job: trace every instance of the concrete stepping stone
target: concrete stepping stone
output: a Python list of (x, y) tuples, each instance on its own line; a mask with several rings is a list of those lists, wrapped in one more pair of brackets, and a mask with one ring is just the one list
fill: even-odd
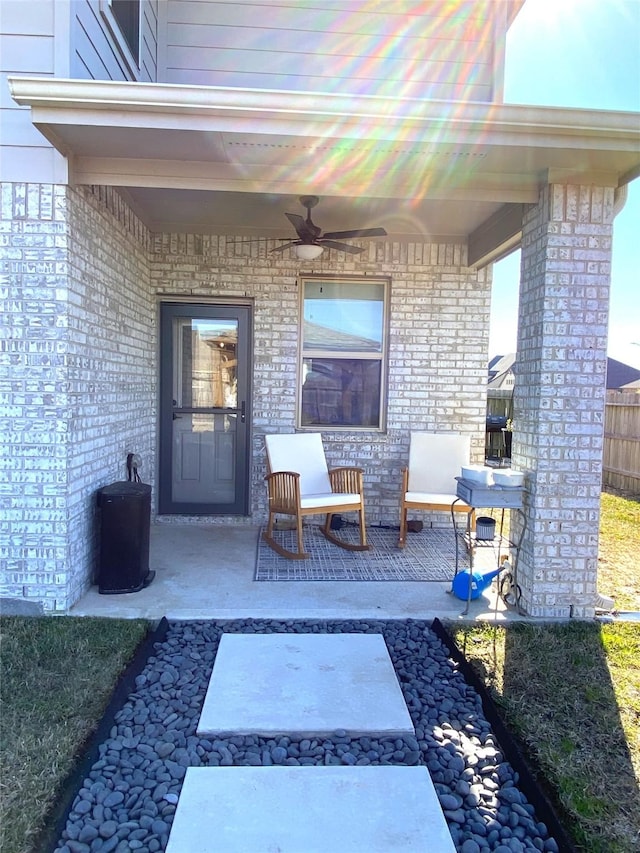
[(388, 853), (392, 851), (442, 853), (455, 853), (455, 848), (428, 772), (425, 767), (385, 766), (341, 767), (192, 767), (187, 770), (165, 853), (274, 853)]
[(204, 737), (225, 734), (289, 735), (310, 737), (328, 735), (341, 729), (351, 736), (366, 735), (385, 736), (414, 734), (414, 728), (383, 637), (379, 634), (222, 634), (196, 734)]

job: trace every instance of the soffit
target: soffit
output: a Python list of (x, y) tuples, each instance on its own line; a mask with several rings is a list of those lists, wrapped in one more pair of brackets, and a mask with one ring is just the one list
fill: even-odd
[(382, 224), (393, 239), (467, 237), (505, 205), (534, 203), (540, 184), (549, 179), (617, 186), (635, 177), (640, 169), (640, 130), (638, 114), (507, 105), (428, 101), (204, 87), (27, 78), (9, 80), (14, 100), (31, 108), (32, 122), (68, 160), (71, 183), (112, 185), (125, 189), (137, 212), (152, 230), (285, 237), (292, 235), (284, 211), (303, 213), (297, 198), (304, 193), (322, 198), (313, 218), (325, 231)]

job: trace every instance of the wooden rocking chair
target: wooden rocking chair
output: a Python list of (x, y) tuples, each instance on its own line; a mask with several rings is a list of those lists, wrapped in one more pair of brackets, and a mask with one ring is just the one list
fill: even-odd
[[(468, 435), (444, 434), (421, 432), (411, 432), (410, 439), (409, 466), (403, 470), (403, 480), (400, 504), (400, 532), (398, 544), (400, 548), (405, 547), (407, 531), (407, 514), (409, 509), (424, 511), (457, 512), (469, 513), (472, 509), (464, 500), (457, 499), (455, 477), (461, 476), (461, 467), (469, 464), (470, 452), (470, 439)], [(471, 518), (471, 529), (475, 529), (475, 510)]]
[[(347, 550), (360, 551), (369, 550), (366, 539), (362, 469), (354, 467), (342, 467), (328, 470), (320, 433), (265, 435), (268, 468), (267, 481), (269, 508), (268, 522), (263, 538), (274, 551), (289, 559), (306, 559), (310, 555), (304, 551), (302, 529), (304, 516), (325, 513), (325, 522), (319, 529), (329, 541)], [(359, 516), (360, 544), (347, 543), (335, 536), (331, 529), (332, 515), (342, 512), (357, 512)], [(277, 514), (292, 516), (296, 519), (297, 541), (297, 552), (287, 550), (273, 539), (273, 530)]]

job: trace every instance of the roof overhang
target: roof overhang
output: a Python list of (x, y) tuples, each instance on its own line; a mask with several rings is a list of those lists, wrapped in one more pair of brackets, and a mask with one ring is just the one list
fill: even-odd
[(41, 77), (13, 77), (8, 81), (15, 102), (30, 107), (32, 123), (68, 161), (69, 183), (110, 185), (125, 188), (139, 215), (153, 231), (190, 231), (281, 238), (289, 234), (283, 211), (302, 212), (296, 198), (310, 192), (322, 198), (317, 218), (330, 230), (382, 224), (393, 239), (464, 239), (475, 246), (476, 262), (517, 241), (512, 224), (521, 220), (522, 206), (537, 201), (540, 185), (553, 181), (620, 187), (640, 174), (640, 121), (637, 113), (395, 98), (126, 82), (70, 80)]

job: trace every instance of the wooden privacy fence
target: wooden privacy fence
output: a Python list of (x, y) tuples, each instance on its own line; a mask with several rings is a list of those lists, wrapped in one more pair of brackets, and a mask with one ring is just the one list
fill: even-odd
[(618, 489), (633, 494), (640, 494), (640, 391), (623, 391), (609, 390), (607, 394), (605, 412), (605, 429), (603, 463), (603, 486)]

